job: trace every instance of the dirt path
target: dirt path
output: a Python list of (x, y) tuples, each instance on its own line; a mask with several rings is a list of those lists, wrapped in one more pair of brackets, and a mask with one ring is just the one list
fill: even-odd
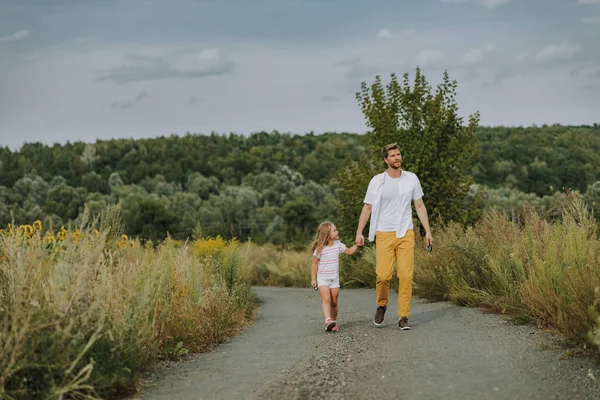
[(516, 326), (495, 315), (486, 315), (475, 309), (457, 307), (447, 303), (428, 303), (414, 298), (411, 317), (412, 331), (401, 331), (397, 328), (395, 304), (390, 304), (386, 316), (387, 324), (382, 328), (374, 328), (371, 322), (374, 309), (374, 290), (342, 289), (340, 299), (340, 333), (324, 333), (318, 294), (309, 289), (253, 288), (261, 302), (256, 322), (232, 341), (208, 353), (199, 355), (171, 369), (143, 389), (141, 398), (177, 400), (190, 399), (341, 399), (540, 399), (600, 399), (600, 365), (588, 358), (568, 355), (554, 338), (529, 326)]

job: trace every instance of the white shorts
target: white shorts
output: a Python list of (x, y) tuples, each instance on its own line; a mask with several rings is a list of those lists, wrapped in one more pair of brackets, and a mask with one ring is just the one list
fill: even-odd
[(317, 285), (318, 287), (323, 286), (327, 286), (331, 289), (336, 288), (340, 288), (339, 277), (337, 276), (334, 278), (326, 278), (320, 277), (317, 273)]

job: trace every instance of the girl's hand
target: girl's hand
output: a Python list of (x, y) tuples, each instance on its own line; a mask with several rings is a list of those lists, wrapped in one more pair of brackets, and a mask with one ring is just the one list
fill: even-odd
[(316, 279), (312, 279), (311, 282), (311, 287), (315, 288), (316, 286), (317, 288), (317, 284)]

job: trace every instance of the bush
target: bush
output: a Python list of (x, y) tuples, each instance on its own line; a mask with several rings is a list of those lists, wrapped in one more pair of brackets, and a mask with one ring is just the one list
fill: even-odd
[(417, 251), (415, 276), (415, 295), (438, 300), (450, 300), (458, 304), (490, 307), (523, 320), (530, 320), (542, 327), (553, 329), (575, 343), (599, 344), (600, 309), (598, 298), (600, 283), (600, 248), (596, 231), (596, 222), (582, 201), (571, 195), (560, 201), (560, 217), (549, 221), (542, 218), (533, 210), (526, 211), (519, 221), (511, 221), (505, 213), (491, 211), (473, 228), (464, 229), (455, 223), (436, 233), (436, 250), (430, 254), (421, 251)]
[(158, 358), (175, 357), (225, 341), (249, 321), (253, 315), (254, 303), (249, 288), (247, 271), (241, 246), (233, 240), (225, 244), (218, 253), (196, 256), (189, 246), (177, 246), (169, 238), (154, 248), (151, 242), (143, 248), (138, 241), (114, 234), (119, 230), (104, 227), (99, 231), (83, 225), (77, 231), (43, 232), (40, 223), (31, 227), (9, 228), (0, 234), (0, 399), (33, 399), (63, 396), (69, 398), (105, 398), (132, 390), (141, 373)]

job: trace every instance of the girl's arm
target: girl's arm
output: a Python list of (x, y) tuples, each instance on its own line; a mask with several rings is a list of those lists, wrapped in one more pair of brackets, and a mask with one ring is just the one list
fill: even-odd
[(311, 285), (313, 288), (317, 286), (316, 278), (318, 263), (319, 259), (315, 256), (313, 256), (312, 264), (311, 269)]
[(352, 255), (353, 254), (358, 250), (358, 246), (355, 244), (355, 245), (349, 248), (346, 248), (346, 251), (345, 249), (344, 254), (348, 255)]

